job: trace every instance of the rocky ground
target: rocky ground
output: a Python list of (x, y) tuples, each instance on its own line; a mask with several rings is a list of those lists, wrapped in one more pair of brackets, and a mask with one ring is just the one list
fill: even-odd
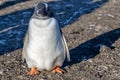
[(0, 3), (0, 57), (0, 80), (120, 80), (120, 25), (120, 0), (66, 0), (61, 0), (57, 1), (47, 0), (43, 0), (49, 2), (50, 5), (52, 9), (56, 15), (56, 17), (60, 22), (62, 29), (63, 32), (66, 37), (70, 52), (71, 57), (71, 61), (69, 62), (65, 62), (63, 66), (63, 68), (67, 71), (63, 74), (57, 74), (47, 71), (43, 71), (38, 74), (39, 75), (34, 76), (30, 76), (26, 75), (29, 69), (27, 68), (26, 63), (21, 60), (21, 57), (22, 43), (24, 35), (27, 29), (28, 22), (33, 12), (33, 7), (37, 2), (42, 0), (40, 0), (7, 0), (1, 0)]

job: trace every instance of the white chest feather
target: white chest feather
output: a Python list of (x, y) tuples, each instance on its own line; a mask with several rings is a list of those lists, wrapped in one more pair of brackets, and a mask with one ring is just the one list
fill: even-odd
[[(55, 27), (59, 25), (57, 23), (56, 25), (56, 20), (54, 19), (49, 19), (47, 20), (38, 20), (40, 21), (35, 20), (31, 20), (29, 28), (29, 36), (31, 37), (29, 37), (31, 41), (30, 41), (33, 46), (37, 48), (39, 46), (41, 47), (42, 45), (42, 48), (47, 48), (46, 44), (47, 45), (50, 44), (54, 45), (60, 38), (60, 36), (61, 36), (59, 31), (59, 27)], [(36, 46), (37, 44), (37, 47)]]

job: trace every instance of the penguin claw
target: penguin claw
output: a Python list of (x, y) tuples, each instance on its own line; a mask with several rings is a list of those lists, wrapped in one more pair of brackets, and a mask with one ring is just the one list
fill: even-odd
[(63, 74), (65, 71), (59, 67), (57, 65), (52, 71), (52, 72), (57, 73)]
[(31, 69), (27, 74), (28, 75), (33, 76), (38, 74), (39, 73), (37, 69), (37, 68), (34, 67), (32, 68)]

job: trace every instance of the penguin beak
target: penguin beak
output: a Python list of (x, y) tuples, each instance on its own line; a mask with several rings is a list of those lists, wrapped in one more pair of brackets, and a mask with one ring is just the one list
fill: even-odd
[(38, 9), (37, 11), (36, 9), (36, 15), (40, 16), (41, 15), (44, 13), (42, 10)]
[(39, 15), (39, 10), (38, 11), (37, 9), (36, 14)]

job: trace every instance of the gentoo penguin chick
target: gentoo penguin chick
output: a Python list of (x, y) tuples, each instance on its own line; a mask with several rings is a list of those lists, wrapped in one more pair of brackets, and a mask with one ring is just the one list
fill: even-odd
[(22, 55), (24, 59), (25, 59), (27, 64), (30, 69), (31, 67), (31, 69), (28, 73), (28, 75), (34, 75), (38, 74), (38, 70), (51, 70), (52, 72), (59, 73), (63, 73), (64, 71), (64, 70), (60, 68), (62, 66), (65, 59), (67, 56), (68, 61), (70, 61), (70, 57), (68, 47), (66, 43), (66, 41), (60, 29), (59, 23), (58, 22), (54, 16), (52, 11), (50, 9), (48, 4), (46, 3), (39, 3), (35, 6), (35, 10), (34, 13), (29, 22), (28, 30), (25, 37), (23, 49)]

